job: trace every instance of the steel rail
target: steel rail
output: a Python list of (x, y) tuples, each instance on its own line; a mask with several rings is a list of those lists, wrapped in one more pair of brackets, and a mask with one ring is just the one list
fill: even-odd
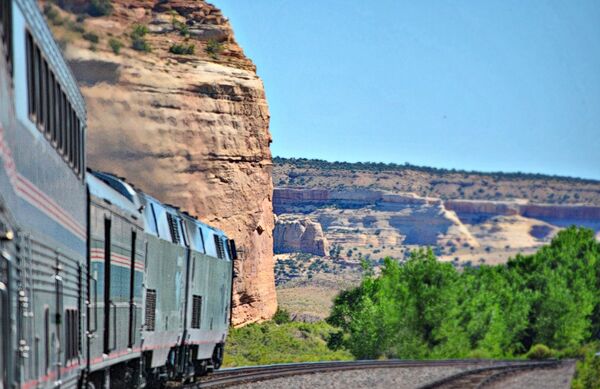
[[(317, 362), (269, 365), (238, 368), (231, 368), (218, 371), (201, 378), (196, 382), (185, 385), (182, 388), (189, 389), (224, 387), (238, 384), (306, 374), (348, 370), (384, 368), (443, 367), (473, 365), (482, 367), (472, 370), (485, 371), (491, 371), (498, 372), (502, 369), (515, 368), (524, 364), (537, 366), (545, 362), (536, 363), (510, 360), (430, 360), (426, 361), (386, 360), (375, 361), (371, 360), (356, 361)], [(473, 371), (469, 370), (449, 377), (457, 380), (459, 375)], [(434, 382), (438, 384), (442, 380)]]

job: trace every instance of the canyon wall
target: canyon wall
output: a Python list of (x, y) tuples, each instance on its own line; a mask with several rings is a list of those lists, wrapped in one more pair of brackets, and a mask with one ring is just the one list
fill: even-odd
[[(110, 15), (79, 20), (71, 12), (82, 12), (86, 2), (61, 0), (60, 16), (66, 22), (50, 24), (72, 67), (87, 101), (88, 115), (87, 162), (91, 168), (110, 172), (124, 177), (135, 186), (165, 202), (174, 204), (223, 230), (236, 241), (240, 256), (236, 269), (233, 323), (238, 325), (270, 318), (276, 309), (273, 263), (272, 163), (270, 149), (269, 112), (262, 81), (256, 74), (255, 67), (236, 42), (227, 18), (215, 7), (203, 1), (179, 0), (112, 1), (113, 9)], [(142, 29), (142, 39), (146, 44), (141, 51), (133, 49), (135, 25)], [(172, 54), (174, 44), (193, 47), (187, 55)], [(90, 41), (90, 33), (98, 37), (97, 42)], [(120, 50), (115, 50), (115, 41), (122, 43)]]
[[(587, 205), (532, 204), (525, 200), (501, 201), (471, 200), (446, 200), (430, 197), (423, 197), (410, 193), (398, 193), (362, 188), (335, 189), (301, 188), (274, 188), (273, 202), (275, 213), (290, 225), (307, 219), (320, 224), (325, 238), (345, 258), (349, 260), (363, 258), (379, 260), (385, 257), (404, 258), (411, 249), (426, 246), (431, 247), (441, 260), (499, 263), (519, 253), (531, 252), (541, 245), (548, 242), (560, 229), (570, 225), (586, 226), (600, 232), (600, 207)], [(300, 244), (300, 235), (275, 233), (275, 247), (286, 247), (282, 252), (292, 251), (310, 253), (308, 249)]]

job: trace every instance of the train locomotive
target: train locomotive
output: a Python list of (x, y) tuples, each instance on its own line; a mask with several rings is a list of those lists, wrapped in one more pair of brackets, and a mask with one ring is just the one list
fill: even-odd
[(85, 160), (86, 106), (75, 81), (34, 0), (0, 0), (0, 389), (157, 387), (167, 380), (191, 380), (221, 366), (225, 341), (231, 318), (233, 270), (237, 252), (235, 243), (223, 233), (173, 206), (164, 204), (112, 174), (87, 170)]

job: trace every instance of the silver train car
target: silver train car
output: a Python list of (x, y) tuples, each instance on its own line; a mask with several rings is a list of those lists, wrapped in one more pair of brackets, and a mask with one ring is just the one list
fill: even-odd
[(123, 180), (104, 173), (85, 171), (85, 138), (86, 116), (84, 100), (34, 0), (0, 0), (0, 388), (106, 388), (156, 386), (169, 379), (190, 379), (220, 366), (230, 318), (233, 261), (237, 256), (234, 243), (221, 232), (135, 189)]
[(79, 383), (84, 365), (82, 357), (86, 351), (84, 323), (86, 284), (87, 199), (84, 166), (85, 104), (77, 86), (34, 1), (17, 1), (1, 0), (0, 5), (0, 218), (1, 222), (0, 295), (0, 324), (2, 355), (0, 362), (0, 388), (54, 388), (57, 382), (66, 387), (75, 387)]
[(222, 362), (224, 345), (229, 325), (233, 270), (233, 261), (237, 256), (234, 241), (228, 239), (224, 233), (203, 223), (171, 206), (163, 204), (145, 193), (138, 191), (121, 179), (105, 173), (93, 172), (87, 176), (90, 195), (90, 246), (89, 250), (90, 288), (89, 331), (93, 334), (88, 347), (90, 365), (88, 381), (95, 387), (106, 385), (110, 380), (111, 386), (143, 386), (149, 383), (156, 384), (173, 379), (184, 380), (205, 374), (210, 369), (218, 369)]

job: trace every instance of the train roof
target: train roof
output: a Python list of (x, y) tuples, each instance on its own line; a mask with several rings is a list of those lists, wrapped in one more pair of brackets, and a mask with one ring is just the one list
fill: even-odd
[(140, 209), (131, 199), (127, 197), (120, 191), (100, 176), (93, 174), (88, 174), (86, 177), (86, 181), (91, 195), (107, 201), (111, 204), (120, 208), (124, 211), (129, 213), (132, 215), (140, 215)]
[[(105, 196), (112, 194), (114, 196), (108, 200), (122, 201), (127, 200), (129, 205), (123, 204), (123, 208), (130, 209), (135, 209), (137, 213), (141, 210), (148, 217), (153, 208), (155, 212), (164, 211), (176, 215), (180, 218), (211, 231), (217, 235), (227, 239), (226, 234), (221, 230), (207, 224), (201, 221), (173, 205), (163, 203), (151, 196), (135, 188), (130, 184), (126, 182), (124, 178), (118, 177), (109, 173), (89, 170), (88, 177), (94, 177), (88, 180), (91, 184), (90, 191), (96, 195), (92, 190)], [(155, 235), (161, 235), (150, 225), (146, 229)], [(109, 194), (105, 189), (107, 184), (111, 190)], [(152, 209), (147, 209), (150, 204)], [(115, 198), (115, 194), (120, 195)], [(155, 224), (149, 223), (146, 219), (147, 224)]]
[(20, 26), (21, 20), (20, 16), (15, 15), (15, 31), (22, 27), (23, 29), (27, 28), (38, 43), (48, 63), (55, 72), (57, 78), (72, 104), (73, 108), (77, 113), (80, 119), (85, 121), (86, 115), (86, 110), (85, 101), (79, 89), (77, 82), (58, 45), (55, 41), (51, 32), (35, 0), (14, 0), (14, 4), (18, 6), (24, 20), (25, 26)]

